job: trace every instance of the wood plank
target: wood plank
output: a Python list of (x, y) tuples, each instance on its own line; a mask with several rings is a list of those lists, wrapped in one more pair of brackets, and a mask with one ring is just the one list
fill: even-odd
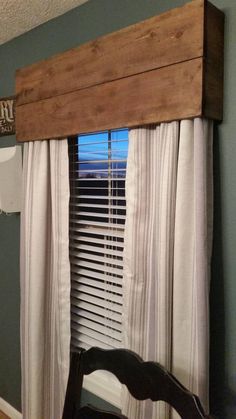
[(207, 117), (221, 121), (223, 118), (223, 90), (224, 68), (224, 13), (210, 3), (206, 1), (205, 8), (205, 33), (204, 40), (205, 38), (204, 51), (204, 81), (203, 104), (203, 114)]
[(40, 101), (18, 106), (16, 115), (17, 137), (18, 141), (24, 141), (53, 138), (60, 138), (76, 134), (123, 127), (128, 127), (164, 121), (169, 121), (200, 116), (202, 112), (202, 100), (203, 62), (202, 57), (192, 60), (107, 83)]
[(203, 46), (204, 0), (195, 0), (180, 8), (173, 9), (167, 12), (123, 29), (48, 59), (16, 71), (16, 85), (17, 105), (28, 103), (60, 95), (133, 75), (203, 56)]
[(18, 141), (54, 138), (61, 138), (85, 132), (140, 125), (200, 116), (221, 120), (223, 111), (223, 39), (224, 15), (206, 0), (195, 0), (186, 5), (101, 38), (41, 62), (17, 71), (16, 80), (17, 99), (16, 114), (16, 132)]

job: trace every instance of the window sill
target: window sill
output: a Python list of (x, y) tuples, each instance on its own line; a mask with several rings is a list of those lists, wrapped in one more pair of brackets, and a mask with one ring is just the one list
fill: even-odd
[(106, 401), (112, 405), (120, 409), (121, 407), (121, 390), (122, 386), (118, 380), (111, 373), (103, 371), (97, 371), (87, 376), (84, 376), (83, 386), (86, 390), (100, 398)]

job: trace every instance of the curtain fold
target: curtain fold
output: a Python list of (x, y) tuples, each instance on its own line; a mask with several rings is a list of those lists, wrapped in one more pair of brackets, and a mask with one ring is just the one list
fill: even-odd
[[(211, 158), (212, 123), (198, 118), (191, 121), (174, 122), (130, 130), (129, 147), (126, 181), (126, 203), (127, 207), (124, 258), (124, 346), (140, 354), (144, 359), (157, 361), (170, 370), (191, 390), (199, 395), (203, 403), (207, 406), (208, 380), (208, 308), (209, 264), (211, 247), (212, 189)], [(159, 418), (179, 417), (163, 403), (137, 402), (124, 391), (125, 408), (124, 413), (132, 419)]]
[(69, 224), (69, 178), (67, 140), (52, 141), (37, 141), (24, 144), (23, 171), (23, 201), (21, 217), (21, 345), (22, 371), (22, 406), (24, 419), (61, 419), (69, 368), (70, 328), (70, 276), (68, 228)]
[(208, 305), (212, 235), (213, 208), (212, 163), (212, 151), (213, 123), (206, 120), (196, 119), (192, 121), (182, 121), (180, 127), (179, 159), (176, 204), (175, 227), (174, 262), (173, 291), (173, 312), (172, 371), (186, 387), (199, 396), (204, 407), (208, 410), (209, 328), (209, 309)]

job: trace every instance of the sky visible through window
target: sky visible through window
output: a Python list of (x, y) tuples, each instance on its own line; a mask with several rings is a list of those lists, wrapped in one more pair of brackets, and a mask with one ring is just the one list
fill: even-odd
[[(124, 172), (126, 165), (128, 142), (128, 129), (120, 129), (118, 130), (113, 130), (90, 134), (85, 134), (78, 136), (78, 151), (80, 167), (81, 172), (85, 175), (93, 174), (96, 177), (107, 177), (108, 163), (109, 159), (113, 161), (113, 168), (116, 168), (118, 177), (126, 176)], [(86, 163), (86, 168), (83, 172), (83, 164), (85, 168), (85, 161)]]

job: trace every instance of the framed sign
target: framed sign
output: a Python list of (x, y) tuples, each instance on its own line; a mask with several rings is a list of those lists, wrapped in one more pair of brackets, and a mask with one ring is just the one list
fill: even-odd
[(0, 98), (0, 136), (12, 135), (15, 134), (15, 98), (13, 97), (7, 97), (5, 98)]

